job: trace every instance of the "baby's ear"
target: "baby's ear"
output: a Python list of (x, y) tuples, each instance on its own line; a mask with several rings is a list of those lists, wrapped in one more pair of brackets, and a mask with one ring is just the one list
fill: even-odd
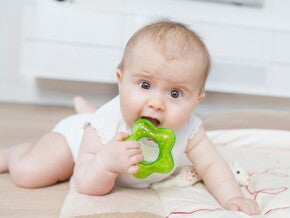
[(123, 74), (122, 70), (121, 70), (118, 68), (116, 72), (116, 75), (118, 82), (121, 82)]
[(117, 69), (116, 74), (118, 85), (118, 89), (120, 92), (122, 85), (123, 71), (118, 68)]
[(202, 101), (205, 97), (205, 92), (201, 92), (198, 97), (198, 102)]

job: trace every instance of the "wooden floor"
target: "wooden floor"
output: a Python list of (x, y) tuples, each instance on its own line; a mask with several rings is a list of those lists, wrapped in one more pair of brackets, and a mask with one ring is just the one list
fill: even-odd
[(29, 141), (35, 141), (38, 137), (47, 132), (51, 130), (58, 121), (63, 118), (74, 113), (73, 109), (68, 107), (54, 106), (39, 106), (35, 105), (15, 104), (8, 104), (0, 103), (0, 149), (6, 147), (16, 144)]
[[(30, 142), (35, 141), (43, 134), (49, 131), (53, 128), (57, 121), (68, 115), (73, 114), (74, 110), (71, 108), (65, 107), (43, 106), (12, 104), (6, 104), (0, 103), (0, 150), (4, 149), (15, 144), (31, 141)], [(58, 217), (65, 198), (69, 188), (68, 182), (61, 183), (53, 186), (39, 189), (25, 189), (18, 187), (11, 181), (9, 173), (0, 174), (0, 218), (20, 218), (25, 217), (34, 218), (45, 217), (56, 218)]]

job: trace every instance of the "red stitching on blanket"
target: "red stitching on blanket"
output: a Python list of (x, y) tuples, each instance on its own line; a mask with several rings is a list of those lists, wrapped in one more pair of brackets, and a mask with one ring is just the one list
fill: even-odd
[[(289, 188), (285, 187), (274, 188), (268, 189), (263, 189), (255, 191), (251, 191), (249, 187), (247, 186), (246, 185), (246, 190), (250, 193), (248, 194), (254, 195), (254, 200), (256, 200), (258, 194), (262, 193), (269, 194), (278, 194), (287, 190)], [(275, 191), (277, 192), (274, 192)]]
[[(254, 200), (256, 200), (257, 196), (259, 193), (272, 194), (278, 194), (282, 192), (287, 190), (289, 188), (287, 187), (283, 187), (267, 189), (263, 189), (255, 191), (251, 191), (249, 187), (247, 186), (246, 185), (246, 190), (250, 193), (248, 194), (254, 195)], [(252, 175), (256, 174), (260, 175), (267, 174), (274, 175), (272, 176), (284, 177), (284, 178), (289, 176), (288, 174), (284, 173), (277, 173), (272, 171), (274, 171), (284, 169), (290, 169), (290, 167), (278, 167), (274, 168), (270, 168), (265, 170), (266, 171), (261, 172), (257, 172), (251, 173), (251, 178), (252, 176)], [(277, 190), (277, 192), (271, 192), (269, 191), (274, 191)]]
[[(255, 191), (251, 191), (249, 187), (250, 186), (245, 186), (246, 189), (250, 195), (253, 195), (255, 201), (259, 193), (261, 193), (275, 195), (273, 194), (278, 194), (287, 190), (289, 188), (287, 187), (271, 188), (267, 189), (263, 189)], [(288, 177), (289, 175), (285, 173), (280, 173), (272, 172), (276, 170), (286, 169), (290, 169), (290, 167), (281, 167), (279, 168), (274, 168), (266, 169), (265, 171), (261, 172), (259, 172), (251, 173), (251, 177), (254, 174), (262, 175), (264, 174), (268, 174), (279, 177)], [(205, 208), (201, 208), (193, 211), (188, 212), (184, 211), (176, 211), (170, 212), (170, 214), (165, 218), (169, 218), (172, 215), (193, 214), (197, 212), (204, 211), (208, 211), (212, 212), (220, 210), (224, 210), (222, 208), (210, 209)], [(272, 212), (273, 211), (281, 209), (289, 209), (290, 207), (290, 206), (285, 206), (287, 207), (282, 207), (274, 208), (270, 209), (263, 214), (266, 215)]]
[(170, 214), (165, 218), (168, 218), (172, 215), (178, 215), (187, 214), (191, 214), (202, 211), (208, 211), (213, 212), (219, 210), (223, 210), (222, 208), (208, 209), (206, 208), (202, 209), (203, 208), (192, 211), (188, 212), (182, 211), (178, 211), (170, 212)]
[(266, 214), (263, 215), (266, 215), (271, 212), (275, 210), (284, 209), (289, 209), (290, 207), (290, 206), (285, 206), (287, 207), (283, 207), (275, 208), (271, 209), (264, 213)]
[[(273, 194), (278, 194), (287, 190), (289, 188), (287, 187), (281, 187), (277, 188), (263, 189), (255, 191), (251, 191), (249, 187), (247, 186), (246, 185), (246, 190), (247, 190), (249, 194), (254, 195), (254, 199), (255, 201), (258, 195), (258, 194), (262, 193), (266, 194), (270, 194), (275, 195)], [(277, 170), (286, 169), (290, 169), (290, 167), (277, 167), (275, 168), (269, 168), (262, 172), (251, 173), (251, 177), (254, 174), (262, 175), (267, 174), (283, 178), (289, 177), (290, 176), (286, 173), (274, 172)], [(270, 209), (263, 214), (266, 215), (271, 212), (273, 211), (283, 209), (289, 209), (290, 207), (290, 206), (285, 206), (287, 207), (279, 207)]]
[(278, 168), (273, 168), (267, 169), (263, 172), (257, 173), (259, 172), (253, 173), (251, 174), (258, 174), (262, 175), (264, 174), (268, 174), (279, 177), (283, 177), (285, 178), (289, 176), (289, 175), (285, 173), (281, 173), (271, 172), (274, 171), (284, 169), (290, 169), (290, 167), (276, 167)]

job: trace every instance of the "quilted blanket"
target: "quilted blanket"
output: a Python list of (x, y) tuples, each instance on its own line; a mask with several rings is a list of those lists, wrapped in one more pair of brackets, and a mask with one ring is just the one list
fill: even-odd
[[(261, 209), (261, 214), (255, 217), (262, 218), (273, 217), (290, 217), (290, 132), (281, 130), (245, 129), (237, 129), (233, 130), (222, 130), (208, 131), (207, 133), (216, 145), (220, 152), (228, 163), (236, 161), (251, 175), (248, 186), (242, 187), (242, 191), (248, 198), (255, 199), (258, 203)], [(190, 187), (173, 187), (161, 189), (154, 191), (149, 189), (143, 190), (126, 189), (121, 187), (117, 187), (109, 194), (105, 196), (88, 196), (79, 194), (71, 183), (71, 188), (64, 203), (60, 217), (86, 217), (95, 215), (95, 217), (168, 217), (173, 218), (182, 217), (213, 218), (220, 217), (231, 218), (235, 217), (240, 218), (251, 217), (240, 212), (229, 211), (222, 208), (207, 190), (202, 182)]]

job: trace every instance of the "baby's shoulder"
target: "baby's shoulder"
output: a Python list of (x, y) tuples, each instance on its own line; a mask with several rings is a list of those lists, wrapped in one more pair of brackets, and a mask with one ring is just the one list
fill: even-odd
[(123, 126), (123, 119), (120, 108), (119, 100), (118, 95), (117, 97), (113, 99), (101, 107), (95, 112), (93, 116), (93, 120), (91, 121), (91, 125), (92, 125), (99, 135), (101, 139), (104, 144), (112, 138), (116, 133), (116, 132), (120, 130), (120, 126)]
[(189, 137), (191, 137), (191, 135), (197, 132), (199, 128), (202, 124), (202, 122), (200, 118), (194, 113), (192, 113), (183, 126), (180, 131), (182, 133), (186, 135), (189, 134)]

